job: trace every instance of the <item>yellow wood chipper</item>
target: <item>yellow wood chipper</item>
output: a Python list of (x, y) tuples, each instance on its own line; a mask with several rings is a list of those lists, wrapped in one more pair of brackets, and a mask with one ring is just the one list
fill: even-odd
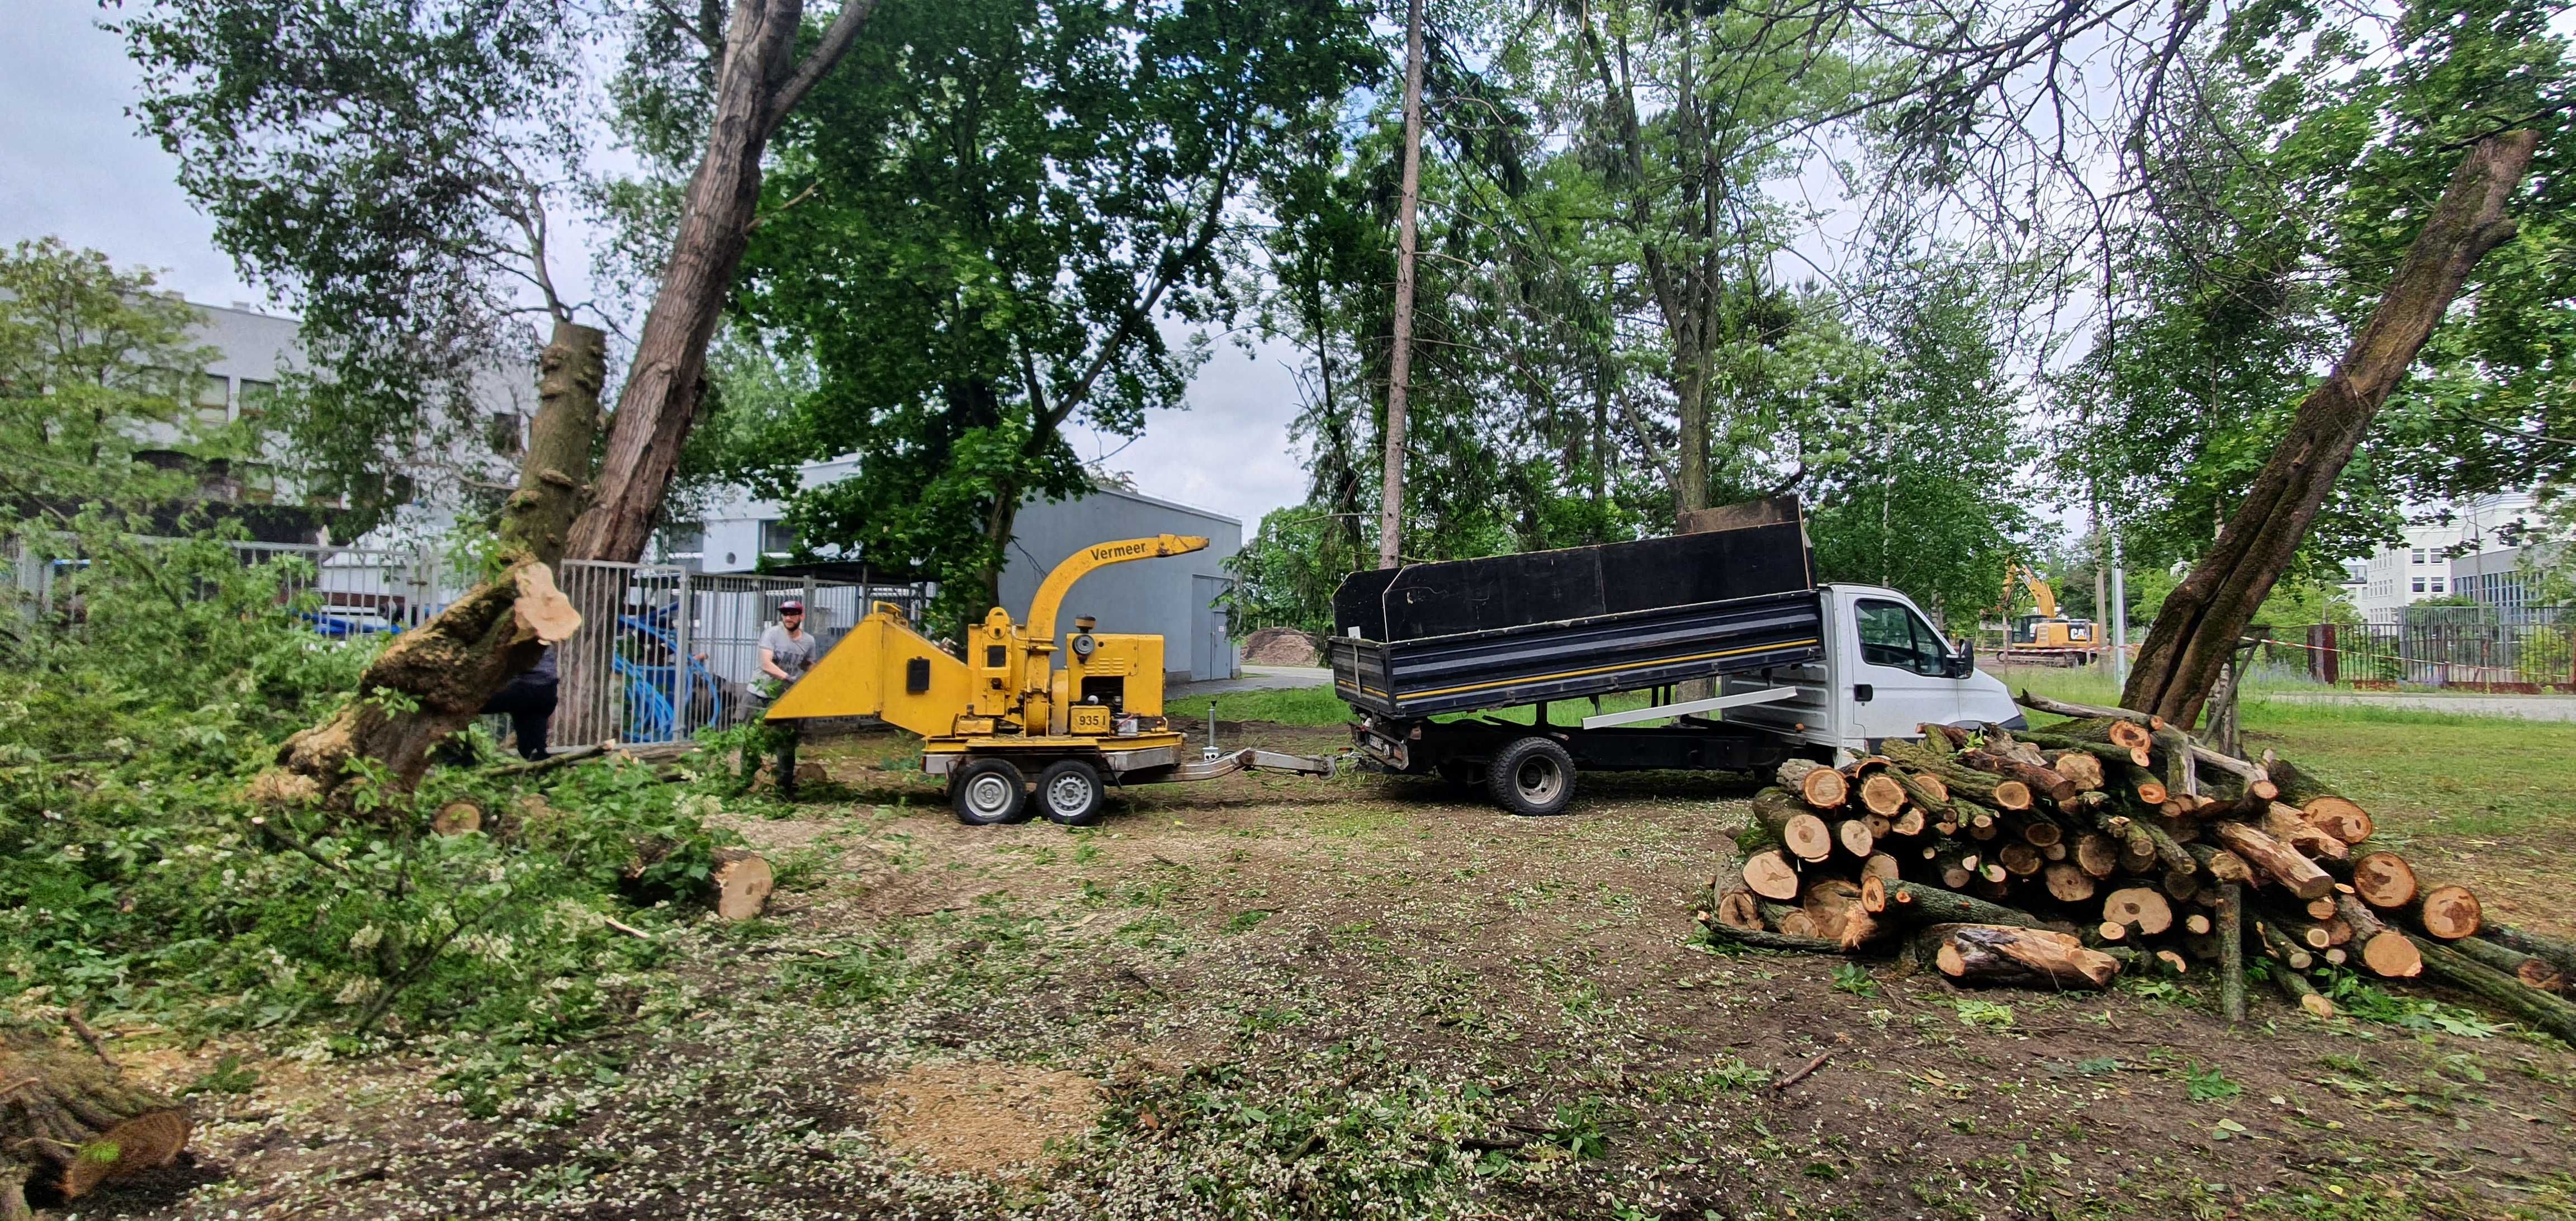
[[(898, 608), (881, 602), (769, 709), (770, 720), (840, 717), (872, 717), (922, 735), (924, 772), (945, 778), (951, 807), (961, 822), (977, 825), (1023, 822), (1037, 812), (1062, 825), (1089, 825), (1101, 817), (1106, 785), (1201, 780), (1254, 768), (1330, 776), (1334, 761), (1251, 749), (1187, 758), (1186, 736), (1170, 727), (1164, 713), (1164, 639), (1159, 635), (1096, 632), (1093, 617), (1077, 617), (1059, 649), (1055, 624), (1066, 596), (1081, 577), (1110, 564), (1186, 554), (1207, 547), (1205, 537), (1168, 535), (1100, 543), (1069, 556), (1044, 578), (1021, 624), (997, 606), (966, 634), (962, 660), (915, 630)], [(1028, 800), (1033, 775), (1037, 800)]]

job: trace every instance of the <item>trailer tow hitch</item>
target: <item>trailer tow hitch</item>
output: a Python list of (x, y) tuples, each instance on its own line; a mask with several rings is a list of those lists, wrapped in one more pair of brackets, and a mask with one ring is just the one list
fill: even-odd
[(1181, 764), (1171, 779), (1178, 781), (1199, 781), (1248, 770), (1276, 771), (1331, 778), (1344, 766), (1346, 756), (1308, 757), (1250, 748), (1245, 748), (1202, 761)]

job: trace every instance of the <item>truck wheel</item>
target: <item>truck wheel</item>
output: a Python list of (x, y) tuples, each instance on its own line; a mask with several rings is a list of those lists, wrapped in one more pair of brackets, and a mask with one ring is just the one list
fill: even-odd
[(950, 786), (951, 809), (962, 824), (982, 826), (1025, 822), (1030, 816), (1025, 799), (1025, 782), (1019, 770), (1006, 760), (993, 758), (971, 759), (953, 775)]
[(1089, 826), (1098, 822), (1104, 807), (1104, 787), (1100, 771), (1086, 760), (1067, 759), (1053, 763), (1042, 772), (1037, 787), (1037, 802), (1046, 819), (1063, 826)]
[(1523, 816), (1547, 816), (1562, 813), (1570, 801), (1574, 787), (1574, 764), (1568, 752), (1553, 739), (1531, 735), (1515, 741), (1494, 757), (1484, 773), (1492, 799), (1508, 812)]

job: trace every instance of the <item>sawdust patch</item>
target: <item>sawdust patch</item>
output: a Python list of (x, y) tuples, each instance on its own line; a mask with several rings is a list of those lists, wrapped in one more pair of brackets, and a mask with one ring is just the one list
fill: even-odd
[(938, 1171), (1006, 1176), (1025, 1174), (1050, 1161), (1095, 1124), (1102, 1105), (1101, 1085), (1081, 1074), (1016, 1065), (983, 1063), (915, 1067), (881, 1084), (875, 1097), (880, 1109), (875, 1129), (888, 1146)]

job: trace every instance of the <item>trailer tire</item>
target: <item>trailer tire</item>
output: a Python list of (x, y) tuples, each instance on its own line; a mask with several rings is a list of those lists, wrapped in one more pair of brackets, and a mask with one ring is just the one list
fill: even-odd
[(1048, 820), (1062, 826), (1075, 827), (1094, 825), (1100, 820), (1105, 803), (1104, 783), (1099, 769), (1085, 759), (1064, 759), (1051, 764), (1041, 773), (1036, 790), (1036, 804)]
[(1022, 773), (1006, 759), (982, 758), (968, 761), (953, 774), (949, 789), (952, 809), (959, 822), (973, 826), (1014, 824), (1027, 821), (1031, 815), (1026, 799), (1026, 785)]
[(1532, 735), (1514, 741), (1494, 757), (1484, 771), (1488, 790), (1495, 803), (1512, 814), (1529, 817), (1550, 816), (1564, 812), (1573, 796), (1575, 768), (1567, 749), (1550, 738)]

